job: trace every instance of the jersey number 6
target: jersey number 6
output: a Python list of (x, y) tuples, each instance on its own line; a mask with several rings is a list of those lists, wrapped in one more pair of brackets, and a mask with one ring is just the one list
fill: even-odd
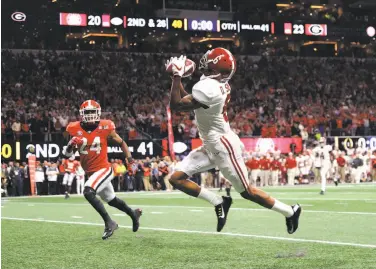
[[(90, 151), (94, 151), (98, 154), (100, 154), (101, 149), (100, 138), (98, 136), (94, 138), (93, 142), (90, 147), (89, 149)], [(88, 154), (88, 151), (86, 150), (87, 146), (87, 138), (83, 138), (85, 137), (82, 138), (83, 142), (79, 150), (79, 153), (84, 155)]]

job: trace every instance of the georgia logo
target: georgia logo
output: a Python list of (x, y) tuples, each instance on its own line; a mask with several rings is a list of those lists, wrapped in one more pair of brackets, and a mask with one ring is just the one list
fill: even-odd
[(24, 13), (20, 12), (14, 12), (11, 16), (12, 20), (19, 22), (27, 20), (26, 19), (26, 15)]
[(213, 65), (214, 64), (217, 64), (221, 59), (222, 58), (226, 55), (222, 54), (220, 55), (219, 55), (212, 60)]
[(312, 24), (309, 28), (310, 33), (313, 35), (320, 35), (322, 34), (324, 30), (322, 26), (318, 24)]
[(74, 13), (69, 13), (66, 18), (67, 24), (69, 25), (76, 26), (80, 26), (82, 21), (81, 18), (80, 14)]

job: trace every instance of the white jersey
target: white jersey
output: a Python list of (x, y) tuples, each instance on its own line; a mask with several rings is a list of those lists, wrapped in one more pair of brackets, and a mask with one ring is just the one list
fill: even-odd
[(226, 110), (227, 105), (230, 99), (230, 95), (231, 89), (228, 83), (222, 83), (214, 79), (203, 76), (193, 87), (192, 94), (193, 98), (200, 103), (208, 107), (209, 108), (199, 108), (194, 111), (199, 132), (200, 137), (204, 143), (214, 143), (218, 142), (220, 138), (231, 130), (228, 120)]
[(320, 146), (318, 146), (313, 149), (313, 155), (315, 156), (315, 160), (321, 159), (321, 166), (328, 165), (330, 165), (331, 161), (330, 160), (330, 151), (332, 150), (332, 146), (328, 145), (326, 145), (322, 147)]

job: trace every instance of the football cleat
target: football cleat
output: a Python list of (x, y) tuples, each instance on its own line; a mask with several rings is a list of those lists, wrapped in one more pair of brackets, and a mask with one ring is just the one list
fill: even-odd
[(292, 234), (298, 229), (299, 219), (301, 212), (302, 209), (300, 205), (298, 204), (294, 205), (292, 207), (294, 214), (290, 217), (286, 217), (286, 221), (287, 231), (289, 234)]
[(217, 216), (218, 223), (217, 221), (217, 232), (220, 232), (223, 228), (226, 223), (228, 212), (231, 206), (232, 202), (232, 198), (230, 197), (222, 196), (223, 200), (223, 202), (215, 207), (215, 211)]
[(111, 220), (111, 221), (105, 224), (105, 227), (104, 232), (102, 236), (102, 239), (105, 240), (112, 236), (115, 230), (118, 229), (118, 224), (114, 221)]
[(320, 195), (324, 195), (325, 193), (325, 192), (321, 190), (320, 193)]
[(140, 209), (135, 209), (134, 212), (134, 216), (132, 217), (133, 225), (133, 232), (137, 232), (139, 228), (140, 225), (139, 220), (142, 214), (142, 210)]
[(65, 192), (65, 199), (69, 199), (70, 197), (69, 193), (67, 192)]

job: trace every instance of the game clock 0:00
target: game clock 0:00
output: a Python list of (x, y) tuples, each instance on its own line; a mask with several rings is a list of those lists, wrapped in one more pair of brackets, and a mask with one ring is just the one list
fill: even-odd
[(188, 19), (188, 30), (197, 31), (206, 31), (210, 32), (213, 31), (217, 31), (217, 21), (215, 20), (204, 20)]

